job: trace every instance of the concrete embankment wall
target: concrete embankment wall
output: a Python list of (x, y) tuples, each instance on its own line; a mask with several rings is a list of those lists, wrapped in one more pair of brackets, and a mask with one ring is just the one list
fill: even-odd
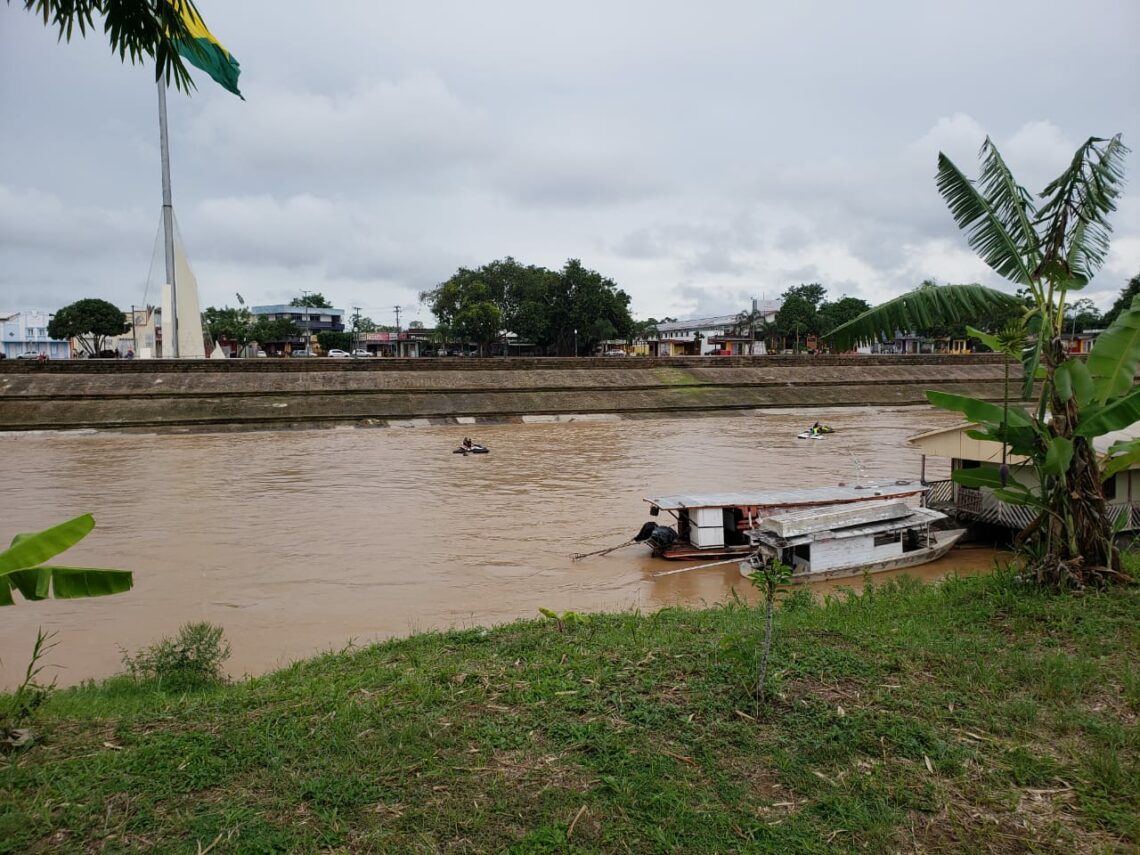
[[(418, 419), (445, 421), (466, 416), (488, 420), (551, 414), (692, 414), (764, 408), (924, 404), (924, 390), (932, 388), (997, 400), (1002, 394), (1004, 370), (1001, 356), (974, 356), (812, 357), (807, 356), (589, 359), (523, 358), (499, 359), (443, 359), (143, 361), (0, 362), (0, 430), (69, 429), (182, 429), (196, 427), (283, 427), (318, 423), (383, 424)], [(1020, 381), (1021, 365), (1011, 365), (1011, 382)]]

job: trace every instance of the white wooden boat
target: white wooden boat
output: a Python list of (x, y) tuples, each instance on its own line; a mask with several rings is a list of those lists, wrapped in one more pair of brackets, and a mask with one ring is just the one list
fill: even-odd
[(812, 508), (764, 517), (748, 535), (755, 552), (739, 566), (742, 575), (748, 576), (764, 564), (777, 560), (792, 568), (792, 581), (811, 581), (852, 576), (921, 565), (943, 557), (965, 533), (965, 529), (937, 530), (932, 525), (948, 518), (945, 514), (926, 508), (915, 508), (895, 500), (881, 500), (853, 505)]
[(763, 517), (810, 508), (840, 506), (877, 500), (920, 497), (927, 488), (918, 480), (898, 480), (881, 484), (773, 490), (711, 494), (679, 495), (645, 499), (650, 505), (650, 515), (657, 518), (663, 511), (674, 518), (672, 526), (662, 524), (655, 527), (647, 524), (638, 538), (650, 546), (656, 556), (676, 560), (694, 560), (724, 558), (752, 553), (755, 549), (747, 535)]

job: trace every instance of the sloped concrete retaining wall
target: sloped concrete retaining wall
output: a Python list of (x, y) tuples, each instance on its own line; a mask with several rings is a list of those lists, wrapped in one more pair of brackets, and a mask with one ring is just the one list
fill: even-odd
[[(997, 355), (862, 357), (745, 357), (586, 359), (444, 359), (145, 361), (0, 362), (0, 430), (101, 428), (282, 427), (298, 424), (333, 423), (379, 424), (412, 419), (447, 420), (459, 417), (498, 419), (545, 414), (606, 413), (634, 416), (657, 413), (699, 414), (733, 409), (914, 404), (925, 403), (924, 389), (934, 388), (993, 399), (1002, 397), (1003, 362)], [(1013, 365), (1011, 380), (1020, 380), (1020, 365)]]

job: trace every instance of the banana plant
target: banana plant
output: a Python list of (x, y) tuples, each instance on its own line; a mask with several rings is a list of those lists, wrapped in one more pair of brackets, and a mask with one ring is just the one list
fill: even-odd
[[(1123, 160), (1128, 151), (1118, 135), (1109, 139), (1091, 137), (1075, 153), (1067, 169), (1042, 190), (1040, 208), (1017, 181), (988, 137), (980, 151), (981, 171), (977, 181), (969, 180), (943, 153), (938, 156), (937, 187), (970, 246), (995, 272), (1024, 289), (1029, 298), (1023, 319), (1027, 334), (1021, 347), (975, 334), (995, 350), (1020, 356), (1024, 371), (1023, 406), (997, 405), (974, 398), (932, 391), (926, 394), (933, 405), (960, 413), (978, 425), (973, 437), (1002, 443), (1011, 452), (1028, 458), (1038, 475), (1034, 489), (1008, 480), (1006, 467), (994, 473), (956, 472), (958, 483), (989, 487), (1003, 500), (1034, 507), (1039, 514), (1022, 535), (1041, 539), (1034, 569), (1040, 581), (1057, 586), (1085, 586), (1123, 578), (1101, 479), (1140, 460), (1140, 441), (1127, 440), (1113, 444), (1101, 459), (1091, 446), (1094, 438), (1129, 427), (1140, 419), (1140, 393), (1134, 385), (1140, 354), (1140, 297), (1099, 337), (1085, 363), (1067, 356), (1060, 337), (1068, 295), (1086, 286), (1107, 255), (1111, 226), (1108, 220), (1123, 181)], [(922, 329), (936, 323), (975, 321), (991, 309), (1014, 305), (1020, 298), (980, 285), (922, 287), (862, 314), (827, 336), (841, 349), (900, 330)]]
[(85, 514), (53, 527), (33, 534), (16, 534), (9, 548), (0, 553), (0, 606), (14, 605), (13, 591), (19, 591), (26, 601), (42, 600), (52, 596), (59, 598), (74, 598), (110, 595), (128, 591), (133, 586), (133, 574), (129, 571), (53, 565), (43, 563), (81, 541), (96, 526), (92, 514)]

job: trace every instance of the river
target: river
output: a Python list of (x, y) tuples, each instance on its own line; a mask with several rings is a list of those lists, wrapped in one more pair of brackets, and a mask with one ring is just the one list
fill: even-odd
[[(679, 566), (649, 558), (641, 545), (575, 563), (570, 555), (624, 542), (648, 519), (644, 496), (918, 478), (921, 457), (905, 441), (916, 432), (954, 424), (957, 417), (925, 407), (762, 412), (710, 417), (461, 426), (184, 434), (0, 433), (0, 451), (9, 479), (0, 536), (38, 530), (88, 511), (97, 519), (95, 531), (62, 557), (67, 564), (134, 570), (136, 587), (128, 594), (89, 600), (18, 602), (0, 620), (0, 685), (10, 688), (22, 675), (38, 626), (56, 633), (47, 674), (65, 686), (120, 671), (121, 650), (137, 650), (192, 620), (222, 624), (234, 651), (228, 667), (234, 675), (261, 673), (315, 653), (427, 629), (493, 624), (537, 615), (539, 607), (584, 612), (713, 603), (749, 587), (733, 565), (654, 579), (652, 571)], [(968, 572), (992, 567), (992, 552), (964, 549), (926, 567), (903, 571), (930, 580), (958, 567)], [(798, 441), (794, 435), (818, 418), (837, 428), (825, 441)], [(450, 452), (466, 434), (490, 446), (492, 454), (467, 457)], [(947, 477), (930, 467), (928, 477)]]

